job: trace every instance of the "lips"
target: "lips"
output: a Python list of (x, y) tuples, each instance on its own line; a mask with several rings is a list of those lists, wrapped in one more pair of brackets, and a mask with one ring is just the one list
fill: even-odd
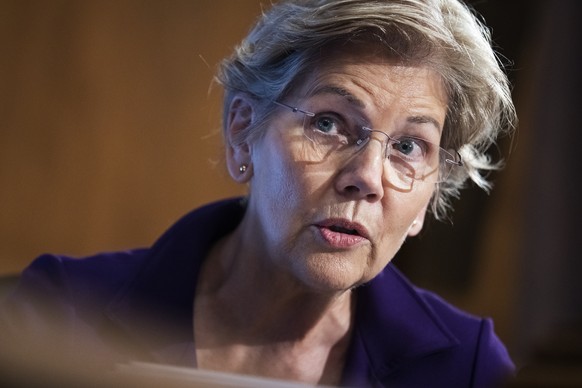
[(318, 226), (322, 227), (327, 228), (335, 232), (361, 236), (368, 239), (368, 233), (365, 227), (358, 223), (356, 223), (343, 219), (329, 219), (318, 223)]
[(348, 248), (361, 243), (369, 239), (369, 235), (367, 229), (359, 223), (355, 223), (344, 219), (328, 219), (315, 225), (318, 229), (323, 240), (333, 247), (340, 248)]

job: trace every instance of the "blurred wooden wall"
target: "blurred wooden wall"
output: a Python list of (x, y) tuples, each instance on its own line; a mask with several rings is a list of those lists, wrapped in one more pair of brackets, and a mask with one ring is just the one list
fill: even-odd
[(223, 165), (220, 138), (220, 87), (210, 89), (217, 62), (229, 53), (261, 11), (259, 0), (207, 0), (185, 1), (108, 0), (102, 1), (52, 0), (3, 0), (0, 4), (0, 219), (0, 274), (17, 272), (37, 255), (45, 251), (78, 255), (150, 244), (172, 222), (191, 208), (208, 201), (243, 192), (243, 188), (231, 184)]

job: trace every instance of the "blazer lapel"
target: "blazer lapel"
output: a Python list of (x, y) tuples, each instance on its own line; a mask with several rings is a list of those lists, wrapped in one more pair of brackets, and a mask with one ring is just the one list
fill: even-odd
[(344, 384), (357, 386), (369, 380), (381, 382), (397, 369), (418, 358), (456, 346), (460, 341), (448, 330), (419, 295), (417, 290), (390, 264), (381, 274), (369, 283), (357, 289), (357, 305), (354, 337), (344, 373)]

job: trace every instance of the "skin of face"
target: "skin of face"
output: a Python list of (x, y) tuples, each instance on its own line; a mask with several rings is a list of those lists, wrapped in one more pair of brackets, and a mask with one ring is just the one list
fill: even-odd
[[(406, 238), (417, 234), (421, 230), (427, 207), (436, 186), (431, 181), (415, 182), (409, 191), (391, 186), (391, 167), (382, 154), (382, 137), (375, 137), (360, 151), (349, 157), (330, 156), (325, 158), (314, 158), (303, 134), (303, 115), (273, 104), (274, 114), (263, 136), (254, 142), (229, 147), (227, 162), (231, 174), (238, 182), (250, 182), (248, 209), (240, 226), (242, 240), (239, 260), (248, 260), (249, 271), (263, 271), (273, 281), (290, 282), (311, 291), (341, 293), (371, 280), (390, 262)], [(331, 101), (337, 103), (338, 109), (365, 118), (370, 125), (391, 135), (410, 132), (439, 144), (447, 110), (447, 97), (440, 77), (428, 67), (404, 65), (364, 52), (334, 56), (334, 61), (327, 61), (310, 74), (285, 102), (306, 110), (315, 110)], [(231, 132), (239, 130), (253, 121), (252, 100), (242, 96), (234, 99), (227, 128)], [(359, 236), (355, 238), (332, 230), (335, 224), (358, 228)], [(238, 169), (241, 164), (247, 164), (250, 168), (242, 175)]]

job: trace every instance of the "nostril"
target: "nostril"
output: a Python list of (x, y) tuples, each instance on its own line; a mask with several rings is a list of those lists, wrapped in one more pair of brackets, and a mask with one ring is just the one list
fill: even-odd
[(353, 185), (349, 185), (344, 188), (344, 192), (352, 194), (361, 192), (360, 191), (360, 190), (357, 186)]

